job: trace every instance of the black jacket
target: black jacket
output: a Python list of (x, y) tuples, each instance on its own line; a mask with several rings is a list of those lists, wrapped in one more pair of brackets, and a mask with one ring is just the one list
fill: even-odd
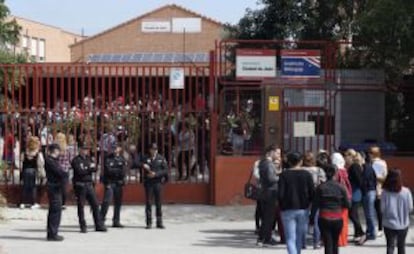
[(80, 155), (78, 155), (73, 159), (71, 163), (71, 167), (73, 168), (74, 173), (73, 178), (73, 182), (74, 184), (79, 183), (90, 183), (93, 181), (92, 177), (92, 173), (96, 172), (96, 168), (95, 164), (89, 156), (84, 157)]
[(259, 170), (260, 180), (260, 185), (262, 189), (261, 199), (266, 200), (273, 200), (277, 201), (278, 179), (275, 166), (271, 161), (265, 158), (260, 161), (258, 166)]
[(358, 190), (356, 189), (361, 189), (362, 185), (362, 178), (363, 170), (361, 166), (359, 164), (355, 163), (351, 165), (348, 170), (348, 177), (353, 191)]
[(47, 180), (48, 184), (63, 184), (65, 181), (67, 177), (67, 173), (63, 170), (57, 158), (54, 158), (48, 155), (45, 159), (45, 168)]
[(279, 190), (278, 194), (279, 204), (282, 211), (286, 210), (307, 209), (309, 208), (313, 199), (314, 195), (314, 182), (311, 173), (303, 169), (287, 169), (280, 175), (279, 180)]
[[(144, 180), (145, 183), (159, 183), (163, 181), (168, 179), (168, 165), (166, 160), (162, 155), (158, 154), (154, 157), (156, 158), (151, 158), (150, 156), (146, 156), (143, 158), (141, 166), (143, 167)], [(146, 163), (155, 174), (155, 177), (151, 178), (149, 178), (145, 168), (144, 167)]]
[(104, 164), (104, 168), (103, 183), (105, 184), (109, 184), (113, 183), (122, 184), (123, 186), (125, 179), (126, 162), (125, 159), (121, 156), (115, 156), (113, 153), (105, 158)]
[(362, 178), (362, 193), (365, 194), (370, 191), (376, 190), (377, 180), (375, 172), (371, 164), (369, 163), (365, 163), (363, 167)]
[(318, 209), (323, 212), (327, 211), (334, 212), (340, 212), (344, 208), (350, 208), (350, 202), (348, 199), (346, 189), (339, 183), (333, 180), (330, 180), (326, 182), (319, 185), (316, 190), (314, 199), (312, 205), (310, 221), (312, 221)]

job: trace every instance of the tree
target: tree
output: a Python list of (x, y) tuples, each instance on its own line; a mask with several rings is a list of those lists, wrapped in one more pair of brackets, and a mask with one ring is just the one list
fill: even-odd
[(9, 9), (6, 5), (4, 0), (0, 0), (0, 44), (3, 48), (3, 49), (7, 47), (9, 45), (15, 45), (19, 42), (19, 38), (21, 27), (17, 24), (16, 20), (8, 20), (10, 14), (10, 10)]
[[(0, 64), (15, 64), (27, 62), (27, 56), (23, 54), (16, 54), (10, 50), (11, 46), (15, 46), (19, 41), (21, 27), (17, 24), (16, 20), (9, 20), (10, 10), (6, 5), (4, 0), (0, 0)], [(0, 105), (4, 108), (10, 105), (5, 105), (5, 101), (9, 102), (6, 104), (14, 103), (9, 100), (5, 100), (4, 95), (11, 92), (11, 89), (18, 89), (23, 82), (24, 77), (20, 74), (18, 69), (11, 66), (7, 66), (0, 69), (0, 90), (2, 91), (0, 95)], [(7, 89), (7, 93), (3, 90)]]

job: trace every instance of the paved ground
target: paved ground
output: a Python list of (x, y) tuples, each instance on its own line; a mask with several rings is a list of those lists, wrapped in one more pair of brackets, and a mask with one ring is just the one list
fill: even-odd
[[(88, 221), (91, 227), (89, 234), (79, 234), (75, 207), (70, 207), (64, 211), (62, 219), (61, 233), (65, 238), (65, 242), (53, 243), (45, 241), (45, 220), (47, 211), (43, 209), (35, 210), (24, 210), (9, 208), (2, 212), (7, 221), (0, 223), (0, 254), (33, 254), (86, 253), (90, 254), (119, 253), (125, 254), (136, 253), (149, 253), (153, 254), (160, 253), (223, 253), (227, 254), (234, 253), (240, 254), (247, 253), (251, 254), (258, 253), (287, 253), (285, 246), (281, 245), (274, 248), (259, 248), (255, 246), (256, 238), (252, 231), (253, 225), (252, 216), (254, 207), (220, 207), (175, 205), (164, 208), (167, 230), (158, 230), (154, 229), (149, 231), (144, 229), (144, 208), (140, 206), (123, 207), (122, 216), (122, 221), (126, 228), (122, 229), (109, 228), (109, 233), (99, 233), (93, 231), (91, 217), (88, 213)], [(385, 253), (385, 238), (380, 238), (375, 241), (369, 242), (364, 247), (349, 246), (340, 250), (342, 254), (354, 254), (359, 253), (370, 254)], [(407, 253), (414, 253), (414, 230), (408, 234), (408, 241)], [(323, 250), (308, 249), (302, 253), (323, 253)]]

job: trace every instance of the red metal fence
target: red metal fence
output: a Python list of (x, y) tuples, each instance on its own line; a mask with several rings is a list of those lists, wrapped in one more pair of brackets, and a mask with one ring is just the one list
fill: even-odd
[[(103, 154), (101, 142), (104, 134), (113, 134), (124, 147), (124, 156), (129, 161), (128, 181), (139, 182), (141, 177), (140, 171), (135, 166), (139, 155), (145, 151), (148, 143), (158, 142), (160, 153), (166, 156), (170, 167), (170, 181), (174, 183), (192, 182), (208, 183), (213, 160), (210, 147), (215, 139), (211, 137), (211, 117), (213, 112), (214, 86), (210, 66), (161, 66), (66, 64), (26, 64), (24, 65), (0, 65), (1, 92), (0, 125), (2, 130), (4, 162), (2, 166), (3, 182), (7, 184), (18, 184), (22, 161), (21, 157), (26, 149), (27, 141), (30, 136), (39, 136), (43, 148), (51, 143), (59, 132), (65, 134), (69, 142), (68, 146), (76, 146), (81, 141), (90, 141), (93, 145), (93, 156), (101, 163)], [(170, 71), (176, 67), (183, 69), (185, 77), (185, 85), (180, 89), (170, 88)], [(191, 150), (191, 156), (179, 156), (184, 149)], [(97, 182), (102, 171), (97, 171)], [(178, 180), (179, 172), (183, 172), (182, 178)], [(187, 149), (185, 139), (189, 138)]]

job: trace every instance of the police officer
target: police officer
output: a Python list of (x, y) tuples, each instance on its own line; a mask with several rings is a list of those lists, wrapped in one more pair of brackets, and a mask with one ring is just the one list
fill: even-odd
[(47, 223), (47, 241), (63, 241), (63, 237), (58, 235), (58, 230), (60, 223), (61, 219), (63, 182), (66, 180), (67, 174), (63, 169), (59, 163), (60, 147), (56, 144), (52, 144), (47, 148), (48, 154), (45, 160), (45, 168), (47, 180), (47, 188), (49, 204), (49, 207)]
[(122, 201), (123, 191), (123, 187), (125, 182), (125, 178), (126, 162), (122, 155), (122, 150), (121, 145), (117, 144), (114, 152), (109, 154), (108, 156), (104, 158), (104, 168), (103, 183), (105, 187), (104, 198), (101, 207), (101, 218), (105, 221), (106, 216), (111, 199), (113, 198), (114, 203), (113, 227), (122, 228), (123, 226), (120, 222), (120, 213)]
[(156, 208), (156, 224), (157, 228), (164, 229), (165, 227), (162, 220), (162, 213), (161, 198), (162, 184), (167, 180), (168, 176), (168, 168), (166, 160), (163, 156), (158, 153), (158, 147), (156, 143), (152, 143), (149, 147), (149, 152), (148, 156), (145, 156), (143, 161), (142, 166), (144, 177), (144, 182), (146, 202), (146, 206), (145, 210), (146, 214), (146, 229), (152, 229), (152, 199), (154, 199)]
[(74, 174), (73, 177), (73, 186), (77, 202), (79, 225), (80, 223), (80, 229), (82, 233), (87, 233), (87, 229), (86, 222), (84, 216), (84, 208), (85, 200), (87, 200), (91, 208), (93, 216), (96, 231), (106, 232), (107, 230), (101, 218), (99, 211), (99, 207), (98, 202), (93, 184), (92, 173), (96, 172), (96, 166), (91, 157), (90, 156), (90, 148), (86, 143), (81, 143), (80, 147), (80, 151), (79, 155), (74, 158), (71, 163), (71, 168), (72, 166)]

